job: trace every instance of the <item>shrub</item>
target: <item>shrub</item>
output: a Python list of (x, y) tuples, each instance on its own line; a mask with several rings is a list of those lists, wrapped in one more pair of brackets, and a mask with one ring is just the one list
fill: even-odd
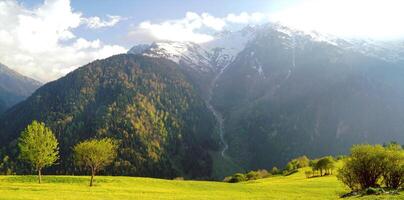
[(340, 181), (351, 189), (351, 191), (356, 191), (360, 189), (360, 185), (358, 179), (354, 173), (353, 172), (353, 171), (345, 167), (344, 167), (338, 170), (338, 172), (337, 177)]
[(359, 189), (365, 189), (371, 187), (377, 187), (380, 180), (384, 172), (386, 166), (387, 156), (385, 148), (379, 145), (371, 146), (373, 145), (356, 145), (351, 148), (351, 152), (350, 156), (346, 159), (343, 167), (339, 171), (338, 178), (345, 184), (352, 189), (356, 189), (357, 185), (359, 186)]
[(232, 178), (232, 176), (228, 176), (224, 178), (223, 181), (224, 182), (230, 182), (230, 181)]
[(403, 185), (404, 183), (404, 152), (401, 148), (397, 148), (393, 146), (391, 146), (386, 148), (386, 163), (384, 168), (383, 177), (383, 182), (386, 186), (390, 188), (397, 189)]
[(383, 189), (379, 188), (376, 188), (370, 187), (366, 189), (365, 192), (366, 195), (376, 195), (384, 193)]
[(291, 171), (295, 169), (297, 169), (296, 165), (293, 165), (296, 163), (289, 162), (285, 167), (285, 171)]
[(272, 168), (270, 173), (273, 175), (279, 174), (283, 173), (276, 167), (274, 167)]
[(2, 160), (1, 162), (0, 160), (0, 175), (15, 175), (15, 163), (13, 162), (12, 161), (9, 157), (10, 156), (4, 156)]
[(262, 177), (259, 176), (259, 173), (255, 171), (251, 171), (247, 173), (246, 176), (247, 180), (256, 180)]
[(245, 175), (241, 173), (237, 173), (233, 175), (229, 181), (229, 183), (236, 183), (246, 181), (247, 179)]
[(259, 174), (259, 178), (266, 178), (271, 176), (271, 172), (270, 174), (267, 170), (263, 169), (261, 169), (256, 172)]
[(310, 160), (309, 159), (308, 157), (304, 155), (305, 156), (301, 156), (297, 158), (296, 157), (297, 163), (297, 167), (300, 168), (308, 167), (309, 165)]
[(233, 176), (225, 177), (223, 181), (225, 182), (234, 183), (251, 180), (255, 180), (268, 177), (271, 175), (268, 171), (264, 169), (262, 169), (255, 171), (251, 171), (246, 174), (238, 173), (234, 174)]

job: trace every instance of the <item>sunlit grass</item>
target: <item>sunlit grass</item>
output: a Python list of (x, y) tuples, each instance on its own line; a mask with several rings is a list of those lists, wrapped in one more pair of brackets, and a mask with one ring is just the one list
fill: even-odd
[[(288, 177), (278, 176), (259, 180), (233, 184), (219, 182), (197, 181), (164, 180), (160, 179), (125, 177), (96, 177), (95, 183), (95, 187), (89, 187), (89, 177), (73, 176), (45, 176), (43, 179), (44, 184), (38, 184), (35, 176), (0, 176), (0, 199), (29, 199), (33, 200), (52, 199), (84, 199), (88, 200), (97, 199), (154, 199), (218, 199), (216, 200), (227, 199), (232, 200), (245, 199), (338, 199), (340, 195), (346, 193), (347, 189), (338, 181), (335, 176), (331, 176), (307, 179), (304, 174), (304, 169), (299, 172)], [(392, 196), (388, 195), (372, 196), (359, 198), (355, 197), (352, 199), (404, 199), (404, 195)]]

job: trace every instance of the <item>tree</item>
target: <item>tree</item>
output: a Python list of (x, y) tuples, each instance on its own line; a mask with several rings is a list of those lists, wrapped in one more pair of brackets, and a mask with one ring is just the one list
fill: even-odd
[(309, 166), (310, 160), (307, 156), (303, 155), (304, 156), (301, 156), (297, 158), (296, 159), (298, 163), (298, 168), (302, 168), (307, 167)]
[(292, 171), (296, 169), (297, 169), (296, 165), (293, 165), (296, 163), (292, 162), (291, 162), (287, 163), (287, 165), (285, 166), (285, 170), (288, 171)]
[(246, 179), (249, 180), (256, 180), (260, 178), (261, 178), (258, 172), (256, 171), (251, 171), (246, 174)]
[[(386, 158), (387, 154), (385, 149), (380, 145), (356, 145), (351, 148), (351, 152), (350, 156), (346, 159), (343, 167), (339, 171), (338, 178), (352, 189), (355, 184), (359, 185), (359, 189), (365, 189), (371, 187), (377, 187), (380, 180), (385, 170), (386, 164), (387, 159)], [(355, 180), (349, 180), (353, 178)]]
[(274, 175), (279, 174), (282, 172), (276, 167), (274, 167), (272, 168), (270, 173)]
[(112, 163), (116, 156), (117, 152), (117, 142), (109, 138), (105, 138), (100, 140), (95, 139), (84, 141), (78, 144), (74, 148), (74, 157), (76, 165), (80, 166), (87, 167), (91, 170), (91, 175), (90, 186), (93, 186), (93, 180), (96, 173), (100, 170)]
[(356, 191), (360, 189), (360, 185), (358, 179), (353, 171), (346, 167), (344, 167), (338, 170), (337, 178), (343, 183), (351, 189), (351, 191)]
[(396, 146), (387, 146), (386, 149), (386, 163), (384, 167), (383, 177), (383, 181), (386, 186), (390, 188), (397, 189), (403, 185), (404, 185), (404, 152), (400, 146), (394, 145)]
[(393, 141), (387, 144), (384, 144), (383, 147), (387, 148), (385, 149), (394, 150), (402, 150), (402, 146), (397, 142)]
[(320, 170), (320, 174), (322, 177), (323, 173), (322, 173), (324, 170), (325, 174), (332, 174), (332, 171), (335, 167), (335, 163), (334, 159), (330, 156), (329, 156), (319, 159), (316, 163), (316, 169)]
[(20, 158), (30, 163), (35, 169), (38, 173), (39, 183), (42, 183), (41, 170), (44, 168), (53, 165), (59, 156), (58, 142), (51, 130), (44, 125), (46, 124), (34, 121), (29, 125), (27, 126), (25, 130), (23, 130), (19, 139), (18, 145), (20, 150)]
[(318, 164), (317, 166), (318, 159), (314, 159), (316, 160), (310, 160), (309, 165), (312, 169), (313, 175), (311, 176), (315, 176), (315, 174), (318, 170), (319, 172)]

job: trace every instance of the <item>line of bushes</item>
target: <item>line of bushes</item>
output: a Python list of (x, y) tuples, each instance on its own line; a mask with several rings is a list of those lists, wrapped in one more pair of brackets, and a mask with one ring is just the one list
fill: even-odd
[(279, 175), (287, 176), (297, 172), (299, 168), (303, 168), (309, 166), (310, 162), (311, 162), (309, 158), (306, 156), (300, 156), (300, 157), (293, 159), (289, 162), (287, 164), (284, 168), (283, 170), (279, 170), (278, 168), (274, 167), (269, 171), (262, 169), (255, 171), (251, 171), (247, 173), (237, 173), (224, 179), (224, 182), (234, 183), (246, 181), (255, 180), (265, 178), (272, 176)]
[[(224, 179), (224, 182), (234, 183), (248, 181), (252, 180), (256, 180), (269, 177), (273, 175), (271, 173), (264, 169), (262, 169), (255, 171), (251, 171), (245, 174), (241, 173), (237, 173)], [(272, 171), (279, 173), (277, 169), (275, 168), (273, 169), (276, 169)]]

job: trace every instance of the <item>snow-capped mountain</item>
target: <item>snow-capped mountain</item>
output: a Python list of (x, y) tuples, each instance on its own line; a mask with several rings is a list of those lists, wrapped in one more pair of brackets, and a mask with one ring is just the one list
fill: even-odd
[(200, 72), (218, 72), (229, 64), (234, 60), (238, 53), (242, 51), (247, 43), (252, 39), (255, 31), (253, 27), (247, 27), (241, 30), (233, 32), (229, 31), (224, 31), (216, 34), (215, 39), (206, 43), (198, 44), (191, 42), (179, 42), (169, 41), (155, 42), (149, 45), (145, 44), (136, 45), (128, 51), (128, 53), (135, 54), (140, 54), (153, 57), (161, 57), (169, 59), (179, 64), (184, 64)]
[(159, 57), (166, 58), (175, 62), (179, 64), (184, 64), (202, 72), (207, 72), (213, 70), (209, 60), (208, 55), (209, 55), (207, 51), (199, 45), (195, 43), (189, 42), (180, 42), (166, 41), (164, 42), (156, 42), (149, 45), (143, 45), (145, 44), (135, 46), (131, 49), (130, 49), (128, 53), (135, 54), (141, 54), (146, 56), (155, 57)]
[[(390, 46), (385, 43), (373, 43), (368, 40), (361, 44), (350, 40), (313, 32), (309, 33), (274, 24), (267, 24), (256, 29), (253, 37), (216, 82), (213, 90), (212, 105), (223, 116), (224, 137), (227, 147), (225, 153), (234, 162), (247, 169), (270, 168), (270, 163), (281, 166), (300, 152), (312, 156), (324, 155), (334, 152), (345, 153), (349, 146), (355, 143), (381, 143), (389, 141), (404, 141), (403, 131), (404, 107), (400, 100), (404, 98), (404, 68), (398, 65), (393, 58), (399, 58), (400, 43)], [(377, 48), (363, 48), (377, 45)], [(272, 156), (267, 156), (270, 151)]]
[[(314, 31), (310, 32), (306, 32), (294, 29), (275, 23), (270, 23), (259, 26), (248, 26), (238, 31), (223, 31), (215, 34), (215, 39), (206, 43), (198, 44), (190, 42), (176, 42), (170, 41), (156, 42), (152, 44), (142, 44), (134, 46), (128, 53), (137, 54), (141, 54), (154, 57), (163, 57), (171, 60), (181, 65), (181, 63), (201, 72), (210, 72), (219, 73), (221, 70), (234, 61), (238, 53), (244, 50), (248, 42), (250, 42), (256, 37), (257, 33), (274, 34), (272, 35), (282, 41), (283, 47), (293, 49), (301, 47), (309, 41), (326, 43), (341, 49), (355, 52), (390, 62), (404, 62), (404, 42), (397, 41), (385, 42), (366, 39), (357, 39), (341, 38), (331, 35), (318, 33)], [(257, 63), (256, 69), (260, 70)]]
[(354, 40), (349, 40), (350, 44), (351, 44), (350, 48), (355, 51), (362, 53), (366, 55), (382, 59), (389, 62), (404, 62), (404, 41), (386, 41), (366, 40), (362, 40), (356, 39)]
[(279, 25), (275, 25), (276, 29), (277, 30), (286, 34), (290, 36), (304, 35), (309, 36), (311, 40), (319, 42), (324, 42), (329, 44), (340, 48), (344, 50), (350, 50), (368, 56), (384, 60), (385, 61), (395, 63), (400, 62), (404, 62), (404, 41), (400, 40), (383, 41), (366, 38), (359, 39), (357, 38), (343, 38), (328, 34), (325, 34), (314, 31), (309, 32), (305, 32), (296, 30), (283, 26)]

